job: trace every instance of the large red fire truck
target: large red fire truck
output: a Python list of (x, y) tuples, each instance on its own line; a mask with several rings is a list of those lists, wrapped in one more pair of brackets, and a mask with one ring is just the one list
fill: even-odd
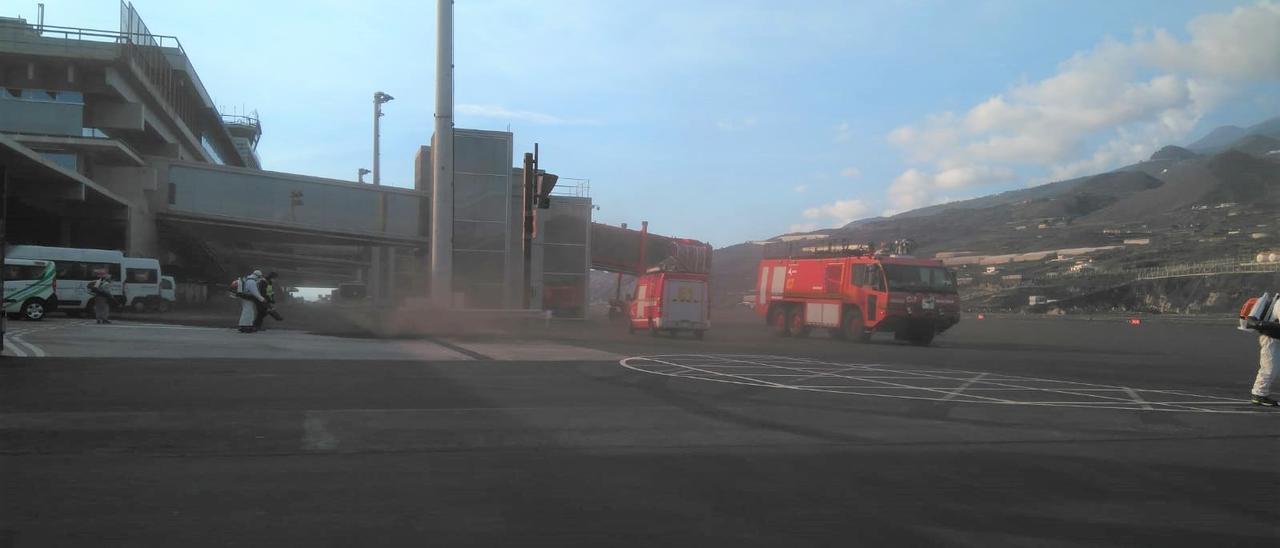
[(814, 328), (827, 328), (834, 337), (860, 342), (866, 342), (874, 332), (893, 332), (897, 340), (907, 340), (918, 345), (928, 345), (936, 335), (959, 322), (959, 306), (955, 273), (936, 260), (897, 255), (878, 254), (868, 245), (826, 245), (805, 248), (801, 257), (762, 260), (759, 266), (758, 290), (755, 309), (781, 336), (805, 336)]

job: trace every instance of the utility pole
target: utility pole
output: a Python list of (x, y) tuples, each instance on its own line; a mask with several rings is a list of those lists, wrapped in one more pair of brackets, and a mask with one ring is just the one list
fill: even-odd
[(431, 254), (431, 298), (438, 306), (451, 308), (453, 304), (452, 272), (454, 205), (453, 110), (453, 0), (437, 0), (436, 85), (436, 111), (434, 123), (434, 144), (432, 148), (433, 184), (431, 203), (432, 210), (430, 242)]
[(522, 307), (527, 310), (531, 308), (532, 273), (532, 241), (535, 229), (534, 206), (536, 199), (537, 146), (535, 142), (535, 153), (524, 153), (523, 172), (523, 191), (522, 195), (523, 207), (522, 249), (523, 253), (523, 260)]

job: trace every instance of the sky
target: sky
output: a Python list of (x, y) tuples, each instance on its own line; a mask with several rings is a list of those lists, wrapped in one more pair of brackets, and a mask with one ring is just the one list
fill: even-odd
[[(1048, 1), (804, 1), (706, 0), (660, 3), (613, 0), (458, 0), (455, 4), (456, 127), (514, 131), (516, 159), (539, 142), (542, 167), (565, 177), (589, 179), (598, 222), (637, 224), (646, 219), (654, 232), (709, 241), (718, 247), (793, 231), (835, 227), (851, 221), (1103, 171), (1141, 160), (1165, 144), (1186, 144), (1221, 124), (1246, 126), (1280, 114), (1280, 3), (1202, 0)], [(258, 149), (266, 169), (350, 180), (372, 163), (371, 96), (380, 89), (394, 96), (382, 119), (382, 183), (412, 187), (413, 155), (431, 137), (434, 108), (435, 1), (242, 0), (191, 2), (135, 0), (135, 6), (153, 33), (178, 36), (206, 88), (224, 113), (258, 111), (265, 131)], [(117, 29), (119, 6), (114, 0), (46, 0), (46, 25)], [(9, 0), (0, 15), (34, 18), (36, 1)]]

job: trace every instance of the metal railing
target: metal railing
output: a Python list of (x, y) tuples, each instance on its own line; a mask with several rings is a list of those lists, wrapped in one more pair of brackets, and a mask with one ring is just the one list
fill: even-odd
[(179, 78), (168, 58), (167, 50), (174, 50), (185, 57), (185, 51), (177, 37), (151, 34), (143, 26), (131, 27), (137, 30), (117, 31), (48, 25), (35, 25), (19, 21), (0, 21), (0, 45), (7, 44), (58, 47), (82, 43), (113, 44), (117, 45), (119, 58), (131, 64), (143, 79), (152, 85), (161, 102), (170, 107), (176, 116), (194, 133), (198, 134), (203, 126), (196, 119), (198, 112), (198, 101), (186, 78)]
[(185, 51), (177, 37), (162, 35), (145, 35), (138, 33), (86, 28), (49, 25), (35, 25), (17, 20), (0, 20), (0, 43), (36, 44), (40, 39), (59, 39), (68, 41), (123, 44), (131, 42), (144, 42), (147, 37), (153, 43), (145, 44), (165, 48), (174, 48), (185, 55)]
[(586, 179), (563, 177), (559, 177), (558, 181), (555, 186), (551, 194), (553, 196), (580, 197), (590, 197), (590, 179)]

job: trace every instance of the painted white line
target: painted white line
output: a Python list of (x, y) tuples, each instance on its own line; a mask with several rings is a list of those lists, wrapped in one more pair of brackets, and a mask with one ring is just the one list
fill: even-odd
[[(1151, 410), (1154, 408), (1139, 396), (1138, 393), (1131, 388), (1127, 387), (1124, 387), (1124, 391), (1129, 395), (1134, 402), (1139, 404), (1146, 410)], [(1158, 402), (1161, 403), (1168, 403), (1166, 402)]]
[(5, 350), (11, 353), (16, 357), (27, 357), (27, 355), (15, 341), (14, 338), (6, 334), (4, 338), (5, 340)]
[(23, 339), (21, 343), (27, 346), (28, 349), (33, 353), (34, 357), (47, 357), (47, 353), (39, 346)]
[[(947, 394), (949, 391), (928, 387), (918, 387), (905, 384), (891, 382), (878, 379), (864, 379), (879, 384), (909, 388), (914, 388), (925, 391), (943, 394)], [(777, 368), (799, 371), (806, 371), (812, 373), (820, 373), (811, 369), (796, 367), (791, 367), (778, 365)], [(997, 402), (1002, 402), (1007, 401), (997, 398), (983, 396), (971, 395), (965, 397), (975, 398)], [(847, 378), (851, 378), (832, 373), (825, 373), (820, 376), (829, 376)], [(757, 365), (764, 365), (756, 362), (743, 362), (746, 363), (757, 363)]]
[[(937, 369), (929, 370), (949, 376), (927, 374), (916, 371), (890, 368), (884, 364), (839, 364), (814, 360), (751, 355), (684, 355), (638, 356), (619, 360), (621, 366), (643, 373), (762, 387), (925, 401), (945, 401), (961, 396), (965, 402), (1092, 409), (1140, 410), (1240, 414), (1257, 412), (1226, 409), (1222, 406), (1244, 406), (1250, 402), (1216, 396), (1202, 395), (1170, 390), (1153, 390), (1049, 379), (987, 374), (983, 372)], [(775, 377), (775, 374), (730, 374), (713, 371), (724, 367), (763, 367), (812, 373), (804, 379), (830, 377), (859, 383), (874, 382), (876, 386), (854, 385), (811, 385), (781, 384), (755, 377)], [(955, 389), (887, 382), (848, 372), (855, 370), (870, 373), (888, 373), (907, 376), (911, 379), (936, 379), (956, 381), (966, 378), (953, 376), (965, 372), (971, 376), (964, 385)], [(1002, 391), (1009, 392), (1046, 393), (1082, 397), (1078, 400), (1050, 401), (1016, 400), (988, 398), (971, 393), (959, 393), (966, 390), (972, 392)], [(1029, 383), (1052, 383), (1073, 386), (1068, 390), (992, 382), (997, 377)], [(1176, 401), (1161, 401), (1149, 398), (1153, 394), (1182, 396)], [(920, 392), (941, 393), (943, 398), (907, 395)], [(710, 359), (733, 365), (705, 365)], [(697, 360), (699, 367), (690, 367), (684, 360)], [(1115, 397), (1098, 394), (1112, 392), (1130, 397)], [(788, 367), (803, 364), (809, 367)]]
[(967, 388), (971, 386), (987, 375), (986, 373), (982, 373), (971, 378), (956, 389), (943, 397), (940, 401), (943, 402), (949, 401), (957, 396)]
[(325, 418), (318, 412), (314, 411), (307, 411), (302, 425), (303, 431), (303, 437), (302, 444), (304, 449), (325, 451), (335, 449), (338, 444), (338, 439), (327, 430)]
[(733, 378), (745, 381), (755, 381), (750, 383), (754, 385), (763, 385), (781, 388), (786, 388), (790, 386), (777, 383), (742, 376), (723, 373), (683, 365), (650, 358), (648, 358), (652, 361), (670, 366), (681, 367), (695, 371), (718, 376)]

